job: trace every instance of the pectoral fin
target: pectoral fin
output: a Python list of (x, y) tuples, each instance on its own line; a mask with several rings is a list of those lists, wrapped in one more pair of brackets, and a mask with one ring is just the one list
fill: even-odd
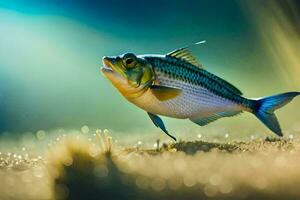
[(161, 118), (154, 114), (147, 112), (150, 118), (156, 127), (158, 127), (163, 131), (170, 137), (176, 141), (176, 138), (174, 136), (170, 135), (166, 129), (164, 124)]
[(156, 85), (152, 85), (151, 88), (152, 93), (156, 96), (156, 98), (160, 100), (160, 101), (164, 101), (175, 98), (176, 97), (179, 95), (180, 95), (181, 91), (180, 89), (174, 88), (163, 86)]

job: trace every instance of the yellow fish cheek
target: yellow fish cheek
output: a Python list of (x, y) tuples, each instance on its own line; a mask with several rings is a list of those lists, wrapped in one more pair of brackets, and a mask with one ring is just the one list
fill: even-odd
[(141, 84), (143, 84), (148, 83), (148, 82), (153, 80), (154, 79), (154, 75), (152, 69), (148, 66), (146, 66), (143, 71), (144, 71), (143, 74), (143, 76), (141, 78)]

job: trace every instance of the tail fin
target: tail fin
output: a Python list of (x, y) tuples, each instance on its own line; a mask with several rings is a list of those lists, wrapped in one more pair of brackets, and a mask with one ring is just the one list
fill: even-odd
[(279, 123), (275, 114), (274, 111), (282, 107), (288, 103), (295, 97), (300, 94), (300, 92), (287, 92), (289, 93), (285, 93), (268, 97), (262, 98), (257, 100), (256, 107), (253, 112), (256, 116), (259, 119), (271, 130), (279, 136), (283, 136)]

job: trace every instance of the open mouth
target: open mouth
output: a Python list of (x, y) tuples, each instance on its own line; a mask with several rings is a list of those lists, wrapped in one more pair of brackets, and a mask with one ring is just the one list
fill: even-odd
[(112, 72), (113, 71), (111, 59), (107, 57), (103, 57), (103, 67), (101, 68), (103, 71), (107, 71), (108, 73), (108, 71)]

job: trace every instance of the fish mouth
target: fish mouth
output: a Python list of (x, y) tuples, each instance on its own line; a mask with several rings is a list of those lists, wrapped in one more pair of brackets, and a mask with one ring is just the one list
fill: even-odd
[(113, 67), (112, 60), (113, 59), (105, 56), (104, 56), (102, 60), (103, 64), (102, 68), (101, 69), (102, 72), (114, 72)]

